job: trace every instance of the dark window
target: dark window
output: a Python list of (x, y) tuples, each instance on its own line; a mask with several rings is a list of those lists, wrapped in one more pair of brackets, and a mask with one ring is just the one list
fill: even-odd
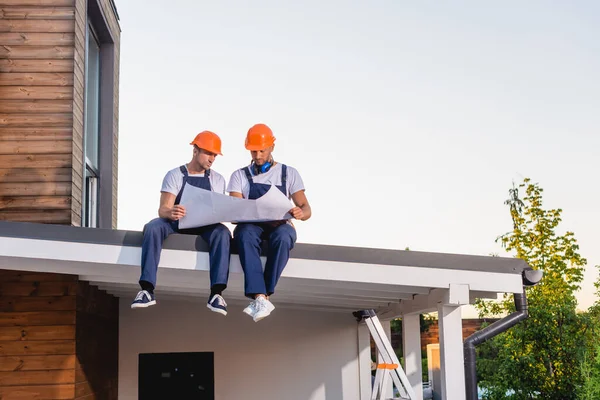
[(193, 353), (167, 353), (139, 354), (138, 400), (166, 399), (189, 400), (214, 400), (214, 352), (195, 352)]

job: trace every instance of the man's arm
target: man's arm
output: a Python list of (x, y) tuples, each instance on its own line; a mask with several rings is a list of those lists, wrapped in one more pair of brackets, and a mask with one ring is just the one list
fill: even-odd
[(175, 221), (185, 216), (185, 207), (181, 205), (174, 205), (176, 197), (174, 194), (167, 192), (161, 192), (160, 203), (158, 214), (160, 218), (169, 219)]
[(292, 200), (296, 206), (289, 211), (292, 216), (296, 219), (304, 221), (308, 220), (311, 217), (312, 213), (310, 205), (306, 197), (304, 190), (300, 190), (293, 194), (292, 195)]
[(239, 198), (243, 198), (243, 197), (242, 193), (236, 192), (230, 192), (229, 195), (233, 197)]

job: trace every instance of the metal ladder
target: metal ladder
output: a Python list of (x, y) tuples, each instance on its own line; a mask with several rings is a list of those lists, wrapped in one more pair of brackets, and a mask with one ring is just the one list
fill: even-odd
[(416, 396), (412, 387), (409, 382), (407, 377), (401, 366), (399, 361), (385, 332), (374, 310), (361, 310), (353, 313), (357, 320), (365, 322), (375, 343), (378, 354), (378, 361), (375, 378), (372, 389), (371, 400), (386, 400), (385, 393), (388, 387), (390, 376), (394, 385), (400, 394), (400, 399), (411, 400), (416, 400)]

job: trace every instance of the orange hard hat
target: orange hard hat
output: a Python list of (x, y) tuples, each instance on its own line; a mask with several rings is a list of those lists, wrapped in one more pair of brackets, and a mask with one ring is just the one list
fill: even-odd
[(195, 145), (200, 148), (215, 154), (222, 155), (221, 150), (221, 140), (218, 135), (210, 131), (204, 131), (199, 133), (198, 133), (190, 145)]
[(264, 124), (260, 123), (251, 127), (248, 131), (245, 142), (245, 149), (252, 151), (258, 151), (263, 150), (273, 145), (275, 141), (275, 138), (270, 128)]

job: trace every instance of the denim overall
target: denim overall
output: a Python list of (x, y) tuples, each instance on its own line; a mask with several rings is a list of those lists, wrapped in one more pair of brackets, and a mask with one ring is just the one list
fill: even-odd
[[(256, 293), (270, 295), (274, 293), (276, 285), (288, 261), (290, 252), (296, 241), (296, 232), (294, 227), (287, 223), (276, 224), (264, 223), (239, 223), (234, 230), (234, 239), (238, 247), (240, 260), (245, 276), (245, 296), (253, 298)], [(249, 199), (258, 199), (270, 190), (271, 184), (254, 183), (250, 170), (246, 167), (244, 171), (249, 183)], [(282, 164), (281, 186), (275, 186), (287, 197), (287, 166)], [(268, 240), (268, 251), (264, 274), (260, 257), (262, 240)]]
[[(177, 233), (199, 235), (209, 244), (210, 276), (211, 289), (214, 285), (220, 285), (223, 290), (227, 286), (229, 274), (229, 266), (231, 234), (228, 228), (222, 224), (217, 224), (196, 228), (180, 230), (177, 221), (161, 218), (155, 218), (144, 226), (143, 232), (142, 255), (142, 270), (140, 281), (149, 282), (154, 288), (156, 284), (156, 278), (163, 242), (170, 234)], [(189, 176), (186, 166), (182, 165), (180, 170), (184, 176), (182, 186), (175, 200), (175, 205), (180, 203), (184, 187), (188, 185), (207, 190), (212, 190), (210, 182), (210, 170), (205, 171), (205, 177), (195, 177)]]

